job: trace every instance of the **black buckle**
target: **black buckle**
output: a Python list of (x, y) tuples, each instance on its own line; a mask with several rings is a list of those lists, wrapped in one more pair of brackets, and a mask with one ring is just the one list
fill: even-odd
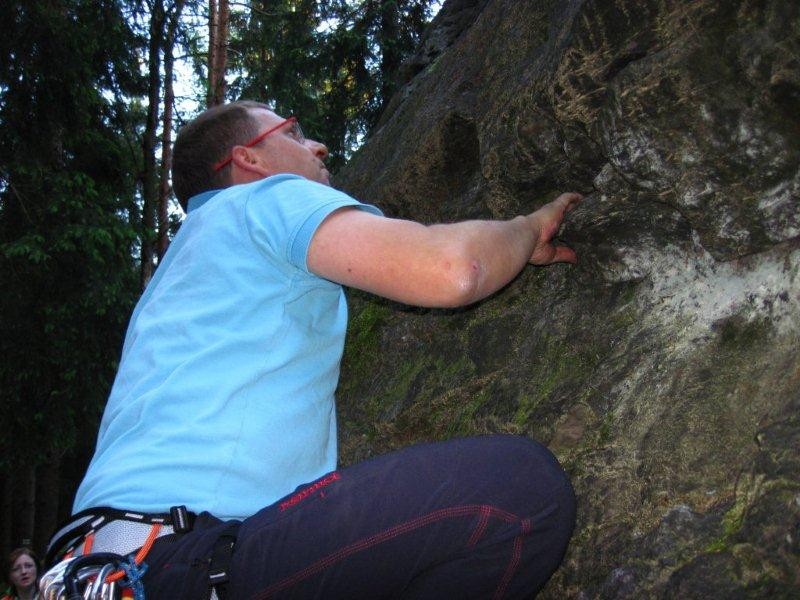
[(208, 580), (210, 588), (216, 589), (218, 598), (224, 600), (226, 593), (226, 585), (229, 580), (229, 576), (228, 572), (237, 537), (238, 531), (241, 523), (236, 521), (231, 521), (218, 537), (212, 552), (209, 562)]
[(170, 517), (174, 533), (185, 533), (190, 531), (193, 527), (194, 514), (188, 511), (185, 505), (178, 506), (174, 506), (170, 508)]

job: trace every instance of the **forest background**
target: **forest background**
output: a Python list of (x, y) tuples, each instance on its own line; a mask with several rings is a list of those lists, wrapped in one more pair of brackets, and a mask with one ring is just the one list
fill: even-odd
[(58, 0), (8, 0), (0, 6), (0, 296), (0, 548), (5, 552), (22, 543), (41, 551), (58, 523), (69, 515), (73, 494), (94, 448), (99, 420), (114, 376), (129, 315), (182, 218), (169, 186), (170, 148), (176, 130), (204, 107), (244, 97), (270, 103), (279, 114), (298, 116), (308, 137), (324, 141), (330, 150), (329, 167), (334, 174), (365, 139), (402, 78), (402, 62), (410, 56), (440, 4), (432, 0)]

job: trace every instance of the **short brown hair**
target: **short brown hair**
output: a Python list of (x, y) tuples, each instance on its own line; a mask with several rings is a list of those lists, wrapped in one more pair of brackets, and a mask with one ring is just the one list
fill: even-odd
[(245, 143), (257, 135), (258, 122), (250, 113), (250, 109), (270, 109), (267, 105), (257, 102), (245, 100), (210, 108), (181, 128), (174, 145), (172, 164), (172, 182), (173, 190), (182, 208), (186, 212), (188, 201), (191, 197), (208, 190), (225, 188), (230, 185), (229, 177), (230, 167), (226, 166), (219, 171), (214, 171), (213, 165), (220, 161), (234, 146)]

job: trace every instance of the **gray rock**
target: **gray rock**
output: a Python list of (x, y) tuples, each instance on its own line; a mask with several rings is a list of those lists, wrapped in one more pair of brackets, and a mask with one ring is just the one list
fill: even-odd
[(585, 202), (567, 218), (559, 237), (579, 252), (579, 265), (527, 269), (503, 291), (473, 307), (453, 311), (419, 310), (351, 294), (352, 327), (348, 336), (339, 402), (344, 460), (353, 461), (416, 441), (496, 431), (526, 434), (549, 444), (570, 473), (579, 496), (578, 527), (564, 564), (541, 595), (545, 598), (786, 598), (800, 595), (800, 173), (800, 4), (792, 0), (536, 0), (446, 1), (377, 130), (337, 181), (356, 196), (381, 205), (387, 213), (435, 223), (467, 218), (508, 218), (533, 209), (565, 190), (585, 192)]

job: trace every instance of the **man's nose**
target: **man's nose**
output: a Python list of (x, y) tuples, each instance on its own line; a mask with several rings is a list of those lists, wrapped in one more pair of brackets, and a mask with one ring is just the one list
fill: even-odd
[(316, 156), (322, 160), (326, 159), (329, 154), (327, 147), (323, 144), (314, 140), (306, 140), (309, 147), (315, 156)]

